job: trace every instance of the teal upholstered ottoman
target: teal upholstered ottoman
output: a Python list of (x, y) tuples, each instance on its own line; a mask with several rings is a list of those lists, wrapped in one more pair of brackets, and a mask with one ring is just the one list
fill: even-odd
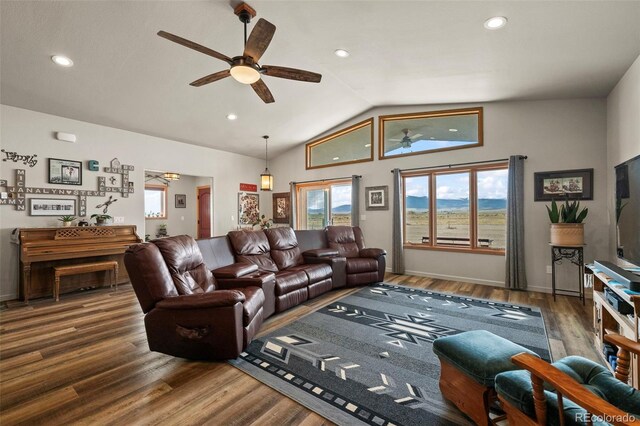
[(497, 399), (494, 386), (495, 375), (502, 372), (518, 369), (511, 361), (511, 357), (522, 352), (534, 353), (518, 345), (484, 330), (476, 330), (436, 339), (433, 344), (433, 350), (440, 360), (441, 370), (439, 385), (441, 392), (446, 399), (452, 402), (463, 412), (479, 425), (487, 425), (491, 423), (489, 416), (489, 408)]
[[(599, 397), (623, 411), (640, 419), (640, 392), (632, 387), (615, 378), (607, 368), (590, 360), (577, 356), (569, 356), (551, 364)], [(524, 370), (503, 372), (496, 377), (495, 386), (497, 392), (505, 403), (512, 406), (519, 412), (523, 413), (532, 419), (536, 418), (532, 384), (530, 372)], [(546, 389), (545, 393), (547, 412), (547, 424), (553, 426), (563, 424), (568, 426), (588, 424), (580, 419), (591, 419), (594, 426), (602, 426), (610, 424), (599, 420), (594, 416), (589, 416), (586, 410), (564, 397), (562, 405), (564, 423), (560, 423), (560, 405), (556, 393)]]

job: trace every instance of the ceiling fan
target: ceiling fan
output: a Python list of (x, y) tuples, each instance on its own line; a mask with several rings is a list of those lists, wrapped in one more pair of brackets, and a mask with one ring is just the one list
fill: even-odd
[(260, 98), (266, 103), (274, 103), (274, 98), (267, 86), (261, 78), (262, 75), (300, 81), (318, 83), (321, 79), (321, 74), (303, 70), (278, 66), (266, 65), (260, 66), (258, 62), (272, 40), (276, 27), (264, 19), (259, 19), (247, 39), (247, 25), (256, 14), (255, 10), (245, 3), (242, 3), (235, 8), (234, 12), (244, 24), (244, 37), (245, 45), (243, 54), (232, 58), (196, 43), (173, 34), (163, 31), (156, 33), (161, 37), (225, 62), (229, 65), (230, 69), (217, 72), (203, 77), (189, 84), (193, 86), (199, 87), (231, 76), (240, 83), (249, 84)]
[(404, 133), (404, 137), (401, 139), (388, 139), (391, 141), (395, 142), (399, 142), (403, 149), (404, 148), (410, 148), (412, 143), (414, 142), (414, 138), (418, 138), (423, 135), (419, 133), (411, 136), (410, 138), (409, 133), (409, 129), (402, 129), (402, 133)]

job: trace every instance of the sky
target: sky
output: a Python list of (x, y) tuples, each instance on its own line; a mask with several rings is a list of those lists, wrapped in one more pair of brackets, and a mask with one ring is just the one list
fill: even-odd
[[(351, 205), (351, 184), (339, 186), (335, 185), (331, 187), (332, 208), (343, 205)], [(322, 209), (324, 206), (324, 197), (321, 190), (314, 191), (312, 190), (307, 193), (307, 207), (313, 209)]]
[[(495, 170), (478, 172), (478, 198), (501, 199), (507, 199), (507, 177), (508, 171), (505, 169), (501, 170)], [(437, 185), (437, 198), (442, 199), (461, 199), (469, 197), (468, 189), (469, 185), (468, 174), (464, 173), (452, 174), (438, 175), (436, 179)], [(407, 196), (412, 196), (423, 197), (427, 196), (428, 181), (428, 177), (422, 177), (407, 178), (405, 181), (406, 188), (405, 189)]]

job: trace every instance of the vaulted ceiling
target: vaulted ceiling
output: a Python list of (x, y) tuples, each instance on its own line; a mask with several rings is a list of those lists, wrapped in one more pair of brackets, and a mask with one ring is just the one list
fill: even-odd
[[(196, 89), (187, 83), (225, 68), (225, 63), (157, 37), (159, 29), (177, 34), (230, 56), (242, 54), (244, 29), (232, 10), (238, 1), (1, 1), (1, 74), (0, 101), (4, 104), (263, 158), (263, 134), (270, 134), (270, 155), (277, 155), (374, 106), (385, 105), (478, 102), (514, 99), (539, 99), (606, 96), (640, 52), (640, 1), (493, 1), (249, 1), (259, 14), (278, 28), (260, 63), (294, 67), (322, 73), (322, 83), (314, 84), (264, 77), (276, 101), (265, 105), (250, 88), (229, 78)], [(484, 29), (483, 22), (491, 16), (507, 16), (509, 25), (495, 32)], [(55, 54), (67, 54), (74, 62), (73, 68), (59, 68), (49, 58)], [(340, 47), (352, 54), (343, 60), (332, 53)], [(226, 120), (229, 113), (238, 114), (237, 121)]]

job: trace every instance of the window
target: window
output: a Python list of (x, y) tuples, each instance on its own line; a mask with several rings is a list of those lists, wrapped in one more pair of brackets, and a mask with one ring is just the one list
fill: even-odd
[(416, 173), (403, 174), (404, 208), (404, 243), (407, 248), (439, 249), (503, 254), (506, 244), (507, 164), (494, 164), (494, 165), (470, 168), (432, 170)]
[(147, 184), (145, 187), (145, 219), (167, 219), (167, 186), (161, 185), (151, 185)]
[(371, 118), (307, 144), (306, 147), (306, 169), (310, 169), (335, 166), (337, 165), (368, 161), (373, 161), (373, 118)]
[(383, 159), (434, 152), (483, 146), (482, 116), (483, 108), (470, 108), (464, 109), (379, 116), (379, 158)]
[(351, 180), (345, 180), (343, 181), (336, 181), (317, 183), (306, 185), (302, 184), (298, 185), (297, 192), (297, 212), (298, 219), (297, 228), (304, 230), (318, 230), (330, 225), (351, 225)]

